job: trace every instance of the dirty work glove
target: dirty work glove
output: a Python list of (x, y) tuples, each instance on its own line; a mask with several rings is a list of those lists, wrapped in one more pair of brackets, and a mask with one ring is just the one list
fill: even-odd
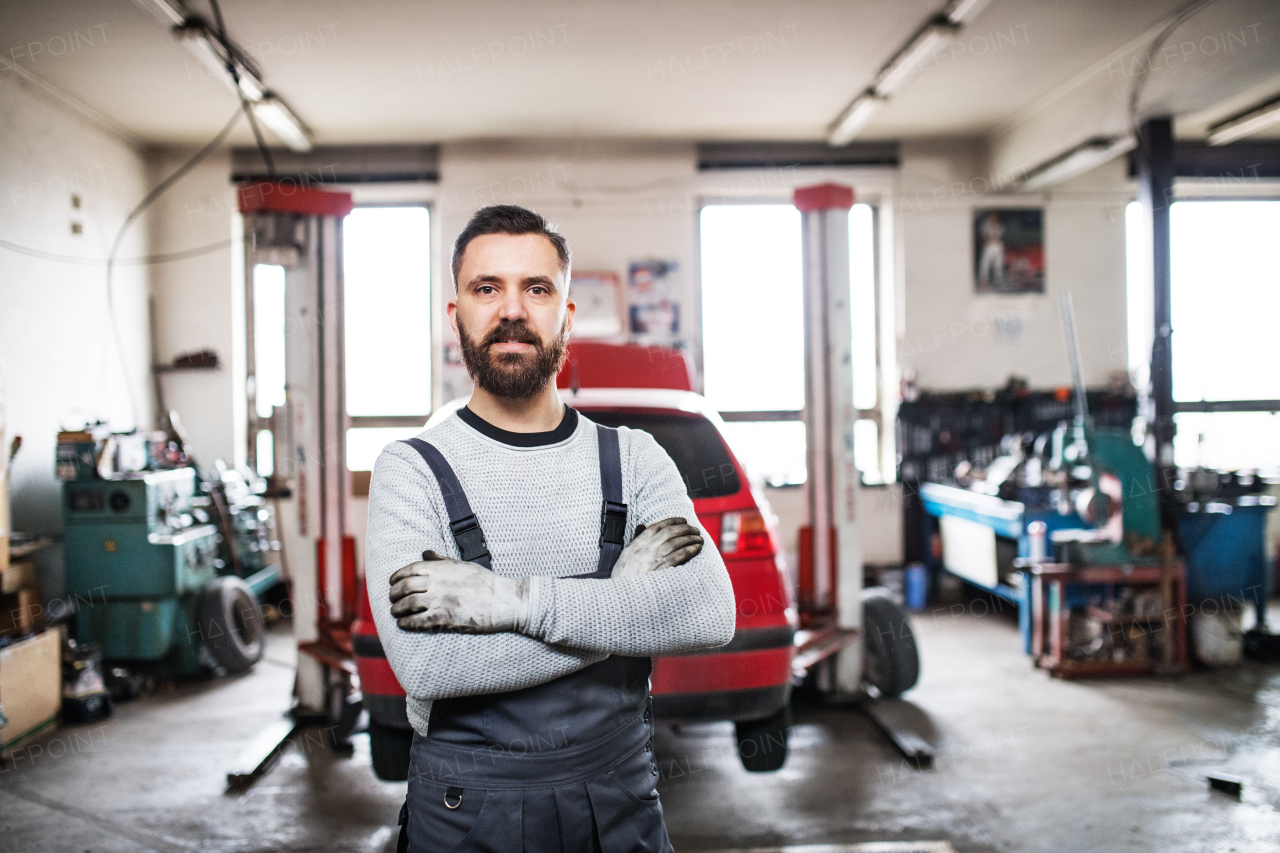
[(528, 578), (504, 578), (476, 564), (451, 559), (430, 551), (423, 551), (423, 561), (413, 563), (398, 570), (390, 578), (391, 611), (401, 629), (422, 632), (448, 631), (477, 634), (521, 631), (528, 622)]
[(648, 572), (685, 563), (701, 552), (704, 542), (700, 529), (688, 524), (684, 518), (671, 517), (647, 526), (638, 525), (634, 539), (621, 553), (612, 573), (613, 578), (638, 576)]

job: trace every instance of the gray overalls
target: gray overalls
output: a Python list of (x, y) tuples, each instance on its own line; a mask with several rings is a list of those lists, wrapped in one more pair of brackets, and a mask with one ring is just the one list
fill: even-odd
[[(614, 656), (569, 675), (525, 690), (433, 701), (427, 736), (413, 735), (407, 800), (401, 814), (400, 850), (412, 853), (519, 853), (670, 853), (671, 849), (655, 785), (659, 774), (653, 750), (651, 701), (649, 695), (650, 659)], [(598, 569), (579, 578), (609, 578), (622, 549), (628, 509), (623, 501), (618, 431), (598, 425), (603, 505)], [(424, 457), (438, 481), (461, 558), (491, 568), (484, 536), (457, 479), (441, 452), (427, 442), (412, 438), (407, 442)]]

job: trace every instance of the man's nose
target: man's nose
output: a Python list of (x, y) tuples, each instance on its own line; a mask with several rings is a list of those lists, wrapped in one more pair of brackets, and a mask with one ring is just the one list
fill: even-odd
[(499, 318), (505, 320), (522, 320), (528, 317), (520, 289), (516, 288), (505, 292), (499, 306)]

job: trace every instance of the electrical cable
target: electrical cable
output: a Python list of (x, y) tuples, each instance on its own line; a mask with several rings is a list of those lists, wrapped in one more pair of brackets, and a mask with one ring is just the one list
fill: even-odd
[[(241, 112), (238, 108), (229, 121), (215, 137), (186, 162), (152, 189), (128, 214), (117, 233), (106, 260), (106, 294), (108, 319), (116, 346), (117, 354), (124, 377), (126, 390), (135, 427), (139, 422), (137, 401), (132, 386), (128, 380), (128, 366), (114, 310), (113, 287), (113, 269), (116, 264), (115, 255), (130, 224), (148, 207), (174, 184), (217, 149), (230, 133), (239, 118)], [(5, 248), (22, 251), (8, 243)], [(36, 250), (29, 250), (26, 254), (31, 254)]]
[(17, 253), (51, 261), (91, 266), (104, 266), (110, 261), (113, 266), (132, 266), (156, 264), (186, 259), (212, 253), (228, 247), (233, 243), (233, 239), (226, 239), (202, 246), (176, 252), (164, 253), (122, 259), (92, 258), (59, 254), (23, 246), (0, 239), (0, 247)]
[(217, 27), (216, 36), (226, 54), (224, 61), (228, 72), (231, 76), (243, 110), (250, 124), (257, 146), (266, 166), (269, 177), (274, 178), (276, 174), (274, 161), (266, 144), (255, 116), (240, 86), (240, 79), (234, 56), (234, 52), (227, 36), (224, 21), (218, 0), (209, 0)]
[(1148, 155), (1141, 143), (1142, 139), (1138, 117), (1138, 107), (1141, 96), (1148, 80), (1156, 54), (1177, 28), (1200, 11), (1213, 4), (1217, 0), (1194, 0), (1170, 16), (1168, 22), (1152, 41), (1148, 48), (1145, 59), (1146, 73), (1138, 74), (1131, 88), (1128, 107), (1129, 119), (1134, 136), (1138, 143), (1138, 154), (1145, 159)]

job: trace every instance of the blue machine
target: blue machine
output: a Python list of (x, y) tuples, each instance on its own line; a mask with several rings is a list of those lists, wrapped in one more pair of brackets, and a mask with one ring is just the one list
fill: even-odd
[[(75, 602), (77, 642), (97, 644), (106, 661), (146, 666), (163, 675), (192, 675), (219, 665), (231, 671), (241, 671), (261, 657), (263, 638), (262, 616), (253, 583), (219, 574), (219, 534), (216, 525), (199, 521), (196, 471), (191, 468), (128, 474), (116, 479), (85, 478), (63, 483), (63, 506), (67, 596)], [(261, 580), (264, 589), (279, 578), (274, 566)]]
[[(1110, 507), (1098, 512), (1096, 502), (1100, 489), (1081, 483), (1072, 494), (1068, 488), (1020, 487), (1016, 491), (1021, 500), (1009, 500), (957, 487), (931, 483), (922, 485), (920, 495), (926, 512), (941, 539), (942, 553), (935, 565), (1018, 607), (1019, 623), (1026, 652), (1031, 651), (1031, 585), (1024, 582), (1022, 567), (1054, 558), (1053, 540), (1066, 531), (1093, 531), (1107, 524), (1121, 524), (1125, 538), (1137, 537), (1152, 542), (1159, 540), (1158, 494), (1151, 465), (1125, 430), (1101, 429), (1088, 436), (1088, 456), (1096, 472), (1090, 477), (1095, 483), (1101, 476), (1114, 478), (1116, 494), (1102, 502)], [(1143, 563), (1121, 544), (1097, 543), (1090, 546), (1092, 562)], [(1074, 584), (1067, 589), (1067, 606), (1081, 606), (1098, 590)], [(1090, 519), (1081, 515), (1082, 510), (1090, 512)], [(935, 531), (926, 528), (927, 537)]]
[(1256, 615), (1256, 627), (1246, 634), (1246, 650), (1252, 653), (1260, 642), (1270, 647), (1269, 651), (1254, 656), (1270, 659), (1276, 658), (1276, 640), (1267, 627), (1266, 605), (1275, 589), (1265, 552), (1266, 514), (1276, 506), (1276, 498), (1264, 493), (1264, 484), (1255, 476), (1194, 469), (1181, 473), (1178, 484), (1177, 498), (1180, 504), (1179, 534), (1186, 556), (1188, 601), (1207, 613), (1253, 605)]

